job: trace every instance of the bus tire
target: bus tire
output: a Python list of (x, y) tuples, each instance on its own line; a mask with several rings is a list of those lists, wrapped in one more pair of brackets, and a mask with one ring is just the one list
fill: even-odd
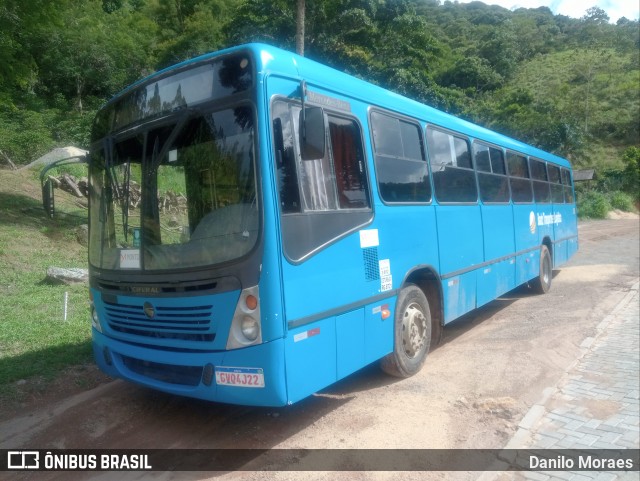
[(429, 351), (432, 334), (432, 320), (428, 301), (422, 290), (413, 284), (407, 284), (400, 292), (397, 299), (394, 320), (394, 351), (381, 359), (381, 367), (386, 373), (396, 377), (407, 378), (417, 373), (422, 367)]
[(540, 263), (539, 274), (532, 283), (532, 286), (535, 292), (541, 294), (545, 294), (550, 290), (552, 281), (552, 262), (550, 253), (546, 245), (542, 245), (540, 252)]

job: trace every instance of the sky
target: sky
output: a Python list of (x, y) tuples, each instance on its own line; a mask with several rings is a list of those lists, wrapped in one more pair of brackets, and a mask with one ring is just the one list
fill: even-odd
[[(624, 17), (631, 20), (638, 20), (639, 16), (640, 6), (638, 0), (480, 0), (489, 5), (499, 5), (507, 9), (526, 8), (536, 8), (542, 6), (548, 6), (554, 14), (559, 14), (575, 18), (580, 18), (584, 16), (587, 9), (594, 6), (597, 6), (606, 11), (609, 17), (611, 23), (615, 23), (619, 18)], [(466, 3), (473, 0), (457, 0), (462, 3)]]

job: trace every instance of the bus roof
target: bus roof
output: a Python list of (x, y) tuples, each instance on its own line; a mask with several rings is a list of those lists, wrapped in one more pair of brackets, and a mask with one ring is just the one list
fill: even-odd
[(446, 113), (437, 109), (410, 99), (320, 63), (285, 50), (265, 44), (251, 43), (210, 53), (170, 66), (134, 83), (115, 96), (109, 103), (132, 89), (157, 77), (161, 77), (168, 72), (226, 54), (247, 50), (252, 52), (256, 63), (256, 71), (260, 77), (276, 73), (286, 77), (302, 80), (331, 92), (338, 96), (353, 98), (384, 109), (389, 110), (466, 135), (470, 137), (491, 143), (564, 166), (569, 167), (569, 162), (565, 159), (507, 136)]

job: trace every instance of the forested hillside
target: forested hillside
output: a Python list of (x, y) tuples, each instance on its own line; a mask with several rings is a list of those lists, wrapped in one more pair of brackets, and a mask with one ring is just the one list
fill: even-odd
[[(640, 107), (639, 22), (621, 19), (613, 25), (603, 10), (593, 7), (582, 20), (553, 15), (548, 8), (509, 10), (480, 3), (460, 4), (430, 0), (306, 0), (306, 56), (572, 159), (575, 165), (623, 169), (623, 156), (637, 163), (639, 139)], [(96, 109), (122, 87), (154, 71), (198, 54), (249, 41), (262, 41), (294, 50), (296, 0), (10, 0), (0, 2), (0, 166), (9, 158), (14, 164), (25, 164), (56, 146), (71, 145), (87, 148), (89, 128)]]

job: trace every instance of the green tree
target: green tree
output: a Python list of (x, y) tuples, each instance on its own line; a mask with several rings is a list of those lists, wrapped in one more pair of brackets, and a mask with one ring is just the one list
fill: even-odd
[(37, 39), (45, 35), (59, 24), (60, 18), (60, 12), (66, 8), (67, 0), (54, 0), (43, 2), (36, 0), (3, 0), (0, 4), (0, 92), (10, 93), (18, 90), (23, 91), (30, 91), (35, 83), (38, 75), (38, 67), (34, 55), (36, 49)]
[(157, 5), (149, 7), (158, 24), (160, 40), (156, 48), (159, 67), (165, 67), (205, 53), (217, 50), (227, 45), (227, 37), (224, 31), (225, 26), (230, 20), (236, 2), (219, 0), (189, 1), (178, 1), (160, 0)]
[(61, 94), (72, 103), (71, 107), (81, 112), (88, 106), (94, 108), (127, 84), (139, 78), (153, 67), (150, 61), (151, 38), (155, 32), (155, 26), (141, 15), (123, 8), (109, 13), (105, 13), (100, 2), (85, 2), (64, 12), (63, 26), (41, 40), (39, 52), (35, 57), (41, 71), (37, 91), (50, 99), (57, 94)]
[(635, 202), (640, 202), (640, 148), (636, 146), (632, 146), (625, 150), (622, 159), (624, 164), (623, 177), (623, 186), (625, 190), (635, 197)]

